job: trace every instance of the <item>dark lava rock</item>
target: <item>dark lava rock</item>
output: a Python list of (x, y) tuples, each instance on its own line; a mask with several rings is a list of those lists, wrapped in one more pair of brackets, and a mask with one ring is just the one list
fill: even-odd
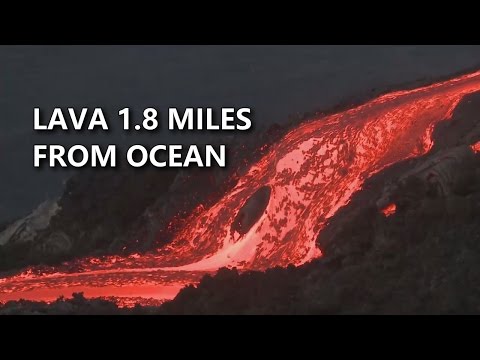
[(243, 207), (239, 211), (233, 222), (232, 227), (232, 231), (236, 231), (240, 234), (244, 234), (248, 232), (252, 227), (260, 218), (265, 211), (268, 205), (270, 197), (271, 192), (271, 188), (268, 186), (264, 186), (259, 189), (248, 199)]
[(83, 255), (97, 253), (119, 252), (129, 240), (126, 236), (134, 223), (158, 197), (167, 192), (176, 175), (176, 171), (154, 171), (147, 169), (136, 171), (129, 169), (116, 169), (101, 171), (87, 171), (79, 173), (71, 178), (67, 183), (63, 195), (58, 202), (60, 209), (51, 219), (48, 227), (37, 234), (35, 239), (26, 243), (8, 243), (0, 248), (0, 270), (4, 270), (42, 263), (48, 264)]

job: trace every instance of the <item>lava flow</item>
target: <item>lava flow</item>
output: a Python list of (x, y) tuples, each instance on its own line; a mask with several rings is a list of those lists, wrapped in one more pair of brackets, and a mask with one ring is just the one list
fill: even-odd
[(454, 110), (463, 97), (480, 90), (480, 71), (417, 89), (393, 92), (346, 111), (322, 117), (302, 124), (290, 131), (241, 177), (236, 186), (212, 207), (195, 211), (188, 219), (187, 224), (168, 246), (145, 254), (82, 259), (69, 262), (55, 268), (30, 268), (23, 272), (0, 279), (0, 301), (23, 299), (52, 301), (59, 296), (81, 291), (87, 297), (117, 297), (120, 305), (125, 298), (162, 299), (172, 298), (186, 284), (195, 283), (207, 272), (212, 272), (223, 266), (234, 267), (244, 270), (262, 270), (275, 266), (300, 265), (322, 254), (316, 246), (316, 239), (328, 219), (350, 200), (353, 195), (371, 175), (396, 162), (425, 154), (432, 146), (432, 133), (435, 123), (451, 117)]

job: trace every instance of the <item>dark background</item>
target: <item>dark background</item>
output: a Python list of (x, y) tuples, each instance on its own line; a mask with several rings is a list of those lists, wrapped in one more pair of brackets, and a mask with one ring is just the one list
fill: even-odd
[[(0, 224), (25, 214), (42, 201), (59, 194), (63, 183), (70, 173), (62, 169), (33, 169), (33, 145), (40, 143), (113, 143), (126, 144), (147, 141), (195, 142), (200, 134), (175, 136), (165, 132), (146, 135), (138, 133), (126, 134), (121, 131), (121, 122), (116, 116), (117, 110), (128, 106), (139, 110), (150, 106), (163, 109), (173, 106), (251, 107), (256, 112), (253, 120), (257, 125), (257, 131), (270, 124), (286, 122), (289, 115), (328, 107), (371, 90), (403, 84), (428, 77), (445, 76), (480, 64), (480, 47), (476, 46), (0, 46), (0, 53), (0, 199)], [(69, 133), (40, 134), (33, 131), (33, 107), (41, 107), (46, 115), (53, 107), (101, 107), (105, 109), (113, 129), (108, 135), (99, 133)]]

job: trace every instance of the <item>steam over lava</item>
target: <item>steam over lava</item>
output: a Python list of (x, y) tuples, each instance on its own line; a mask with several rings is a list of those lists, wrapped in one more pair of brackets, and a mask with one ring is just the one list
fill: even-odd
[(185, 226), (168, 246), (149, 253), (125, 257), (115, 256), (76, 260), (55, 268), (31, 268), (19, 274), (0, 279), (0, 302), (12, 299), (52, 300), (61, 295), (69, 296), (73, 292), (83, 291), (86, 297), (111, 296), (121, 299), (129, 297), (163, 299), (172, 298), (183, 285), (198, 281), (204, 272), (213, 271), (223, 266), (233, 266), (245, 270), (266, 268), (291, 264), (299, 265), (321, 255), (316, 246), (316, 239), (328, 219), (349, 201), (354, 192), (360, 190), (364, 181), (373, 174), (394, 163), (426, 153), (432, 146), (431, 134), (436, 123), (451, 116), (455, 108), (464, 96), (480, 90), (480, 71), (447, 81), (412, 90), (389, 93), (352, 109), (304, 123), (289, 132), (247, 171), (232, 190), (213, 206), (207, 209), (199, 208), (191, 214)]

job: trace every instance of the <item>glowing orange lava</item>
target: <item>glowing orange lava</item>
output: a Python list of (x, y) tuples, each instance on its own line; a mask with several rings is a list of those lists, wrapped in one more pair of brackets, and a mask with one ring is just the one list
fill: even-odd
[(395, 214), (396, 210), (396, 205), (395, 203), (391, 203), (381, 210), (385, 217), (388, 217), (394, 214)]
[(68, 296), (74, 291), (84, 291), (87, 297), (108, 296), (122, 300), (129, 298), (159, 299), (172, 298), (183, 285), (197, 282), (202, 275), (224, 266), (236, 267), (243, 270), (256, 269), (261, 270), (275, 266), (300, 265), (321, 255), (316, 245), (316, 238), (328, 219), (349, 202), (352, 196), (371, 175), (396, 162), (425, 154), (432, 146), (431, 136), (434, 125), (443, 119), (450, 118), (454, 110), (463, 97), (480, 90), (480, 71), (417, 89), (389, 93), (352, 109), (301, 124), (289, 132), (241, 177), (235, 187), (213, 206), (207, 209), (199, 208), (189, 218), (185, 227), (177, 233), (171, 244), (156, 251), (140, 255), (79, 259), (54, 268), (30, 268), (19, 274), (0, 279), (0, 301), (23, 298), (50, 301), (60, 295)]
[(477, 154), (480, 153), (480, 141), (472, 145), (471, 146), (472, 151)]

